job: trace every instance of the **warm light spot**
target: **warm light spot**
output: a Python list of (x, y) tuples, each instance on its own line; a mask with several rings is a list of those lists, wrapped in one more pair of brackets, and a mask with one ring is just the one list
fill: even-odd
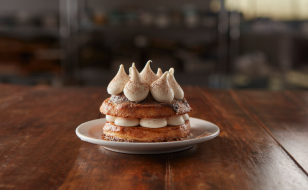
[(221, 6), (219, 1), (217, 0), (212, 0), (210, 3), (210, 10), (215, 13), (219, 11)]
[(308, 13), (307, 9), (308, 5), (308, 0), (226, 0), (226, 8), (231, 11), (238, 11), (243, 13), (245, 18), (248, 19), (259, 17), (267, 17), (271, 18), (275, 20), (303, 20), (308, 19)]

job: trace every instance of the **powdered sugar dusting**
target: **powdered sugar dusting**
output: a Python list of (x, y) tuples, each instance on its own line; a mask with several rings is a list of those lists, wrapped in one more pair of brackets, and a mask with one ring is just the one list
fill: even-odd
[(124, 89), (124, 93), (127, 98), (131, 101), (139, 102), (146, 98), (149, 92), (149, 87), (147, 84), (143, 83), (140, 77), (136, 68), (135, 67), (131, 67), (131, 77), (128, 83), (125, 85)]
[(150, 85), (155, 81), (158, 79), (158, 78), (155, 73), (151, 70), (150, 66), (150, 62), (151, 62), (153, 61), (149, 60), (144, 68), (140, 74), (142, 81), (147, 84)]
[(116, 95), (122, 92), (126, 83), (128, 82), (129, 78), (129, 77), (125, 72), (124, 67), (121, 63), (119, 70), (117, 74), (112, 80), (109, 84), (107, 88), (107, 91), (109, 94)]
[(163, 74), (162, 70), (160, 69), (162, 68), (158, 68), (157, 74), (156, 75), (160, 78)]
[(174, 77), (174, 69), (172, 68), (170, 68), (168, 77), (168, 81), (174, 92), (174, 98), (179, 99), (183, 99), (184, 97), (184, 92), (180, 86), (177, 82)]
[(125, 95), (130, 101), (139, 102), (146, 98), (150, 90), (155, 100), (161, 102), (170, 102), (174, 99), (178, 99), (180, 100), (184, 98), (184, 92), (180, 86), (177, 82), (174, 77), (174, 69), (172, 68), (167, 72), (163, 74), (161, 69), (159, 67), (157, 74), (152, 71), (150, 67), (151, 60), (149, 60), (144, 68), (140, 74), (139, 73), (135, 66), (135, 62), (130, 69), (130, 75), (128, 76), (125, 72), (123, 65), (121, 65), (117, 74), (112, 80), (109, 84), (107, 90), (109, 94), (114, 95), (120, 94), (123, 91)]
[(169, 73), (170, 72), (165, 72), (160, 78), (151, 84), (150, 89), (152, 95), (156, 101), (163, 102), (170, 102), (172, 101), (174, 97), (174, 93), (169, 83), (168, 82), (167, 77)]

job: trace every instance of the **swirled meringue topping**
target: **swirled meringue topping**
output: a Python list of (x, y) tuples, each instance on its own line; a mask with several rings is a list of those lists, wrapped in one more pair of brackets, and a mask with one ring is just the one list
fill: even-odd
[(177, 115), (179, 116), (175, 116), (167, 118), (167, 124), (170, 125), (181, 125), (185, 123), (185, 120), (184, 120), (182, 115)]
[(184, 97), (184, 92), (180, 86), (177, 82), (174, 77), (174, 69), (172, 68), (170, 68), (168, 77), (168, 81), (174, 92), (174, 98), (179, 99), (183, 99)]
[(145, 99), (147, 96), (149, 92), (149, 86), (141, 81), (141, 77), (140, 79), (137, 69), (135, 67), (131, 67), (131, 77), (130, 79), (126, 84), (124, 88), (124, 93), (125, 95), (130, 101), (139, 102)]
[(174, 93), (172, 88), (168, 82), (167, 78), (168, 74), (168, 72), (165, 72), (159, 79), (152, 83), (150, 87), (150, 91), (154, 99), (159, 102), (171, 102), (174, 98)]
[(150, 62), (151, 62), (153, 61), (149, 60), (144, 68), (141, 72), (140, 75), (143, 82), (149, 85), (150, 85), (156, 80), (159, 78), (151, 69), (150, 66)]
[(126, 73), (124, 69), (124, 67), (121, 63), (119, 70), (117, 74), (112, 80), (109, 84), (107, 88), (107, 92), (112, 95), (116, 95), (122, 93), (125, 85), (129, 80), (129, 76)]
[(144, 68), (140, 74), (135, 66), (135, 63), (133, 63), (129, 70), (129, 77), (125, 72), (123, 65), (121, 65), (117, 74), (109, 84), (107, 90), (109, 94), (113, 95), (117, 95), (123, 92), (130, 101), (139, 102), (146, 98), (150, 90), (155, 100), (159, 102), (170, 102), (174, 99), (184, 99), (184, 91), (177, 82), (174, 77), (174, 70), (172, 67), (167, 73), (163, 74), (161, 69), (159, 67), (156, 75), (151, 69), (150, 66), (151, 60), (149, 60)]
[(157, 74), (156, 75), (160, 78), (163, 74), (162, 70), (160, 69), (162, 68), (158, 68)]
[(129, 127), (138, 126), (139, 124), (139, 119), (131, 118), (123, 118), (119, 117), (115, 120), (114, 124), (115, 122), (115, 125)]
[(167, 120), (164, 118), (144, 118), (140, 119), (140, 126), (150, 128), (159, 128), (167, 126)]

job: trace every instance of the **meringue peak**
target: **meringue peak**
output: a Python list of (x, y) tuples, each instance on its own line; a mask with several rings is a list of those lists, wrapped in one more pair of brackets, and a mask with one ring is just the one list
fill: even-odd
[(151, 70), (150, 66), (150, 62), (151, 62), (153, 61), (149, 60), (144, 68), (141, 72), (140, 75), (143, 82), (149, 85), (150, 85), (155, 81), (158, 79), (158, 78), (155, 73)]
[(165, 72), (159, 79), (153, 82), (150, 86), (150, 91), (154, 99), (159, 102), (170, 102), (173, 100), (174, 96), (174, 94), (173, 90), (168, 81), (168, 78), (169, 72)]
[(147, 84), (143, 83), (136, 68), (135, 67), (131, 67), (130, 72), (131, 70), (131, 77), (129, 81), (126, 84), (124, 88), (124, 93), (125, 95), (130, 101), (139, 102), (145, 99), (147, 96), (149, 92), (149, 87)]
[(160, 69), (162, 68), (158, 68), (157, 74), (155, 74), (159, 77), (161, 77), (163, 74), (162, 70)]
[(135, 66), (135, 63), (133, 62), (131, 67), (129, 69), (129, 76), (130, 78), (132, 74), (130, 73), (132, 73), (131, 69), (134, 68), (136, 68), (138, 74), (139, 76), (139, 73), (137, 69)]
[(169, 73), (173, 75), (174, 75), (174, 68), (173, 67), (169, 69)]
[(134, 64), (131, 68), (130, 66), (131, 76), (130, 80), (133, 81), (134, 81), (138, 83), (142, 83), (142, 81), (138, 72), (136, 68), (135, 66), (134, 68)]
[(127, 82), (128, 82), (129, 78), (129, 77), (126, 73), (124, 69), (124, 66), (121, 64), (117, 73), (115, 77), (112, 79), (107, 88), (107, 92), (112, 95), (116, 95), (121, 93), (122, 92), (123, 92), (124, 87)]
[(177, 82), (174, 77), (174, 68), (170, 68), (169, 70), (168, 81), (174, 92), (174, 98), (177, 99), (183, 99), (184, 97), (184, 92), (181, 87)]

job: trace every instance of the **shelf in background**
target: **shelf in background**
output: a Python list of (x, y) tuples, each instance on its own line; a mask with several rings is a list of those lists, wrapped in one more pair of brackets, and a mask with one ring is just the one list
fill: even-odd
[(0, 34), (5, 35), (22, 37), (23, 38), (31, 38), (41, 36), (49, 36), (58, 38), (60, 37), (59, 28), (49, 28), (35, 27), (29, 26), (31, 27), (24, 26), (26, 27), (20, 26), (16, 26), (10, 27), (4, 26), (0, 26)]

